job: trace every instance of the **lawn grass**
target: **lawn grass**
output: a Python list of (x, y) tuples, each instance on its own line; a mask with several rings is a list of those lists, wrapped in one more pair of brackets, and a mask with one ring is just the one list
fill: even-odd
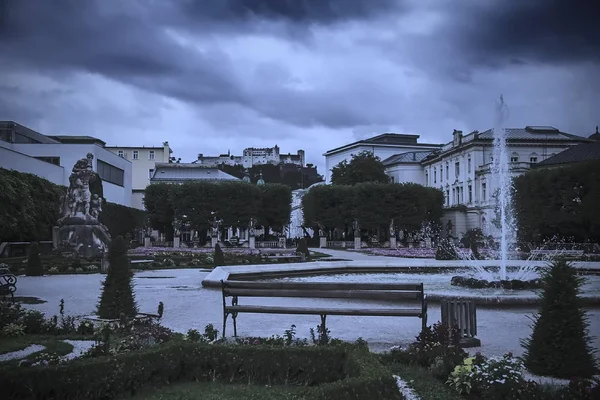
[(214, 382), (186, 382), (163, 387), (143, 390), (138, 393), (133, 397), (127, 396), (126, 399), (137, 400), (194, 400), (198, 399), (207, 400), (290, 400), (297, 397), (293, 393), (298, 393), (300, 388), (289, 386), (271, 386), (257, 385), (229, 384)]
[(459, 394), (453, 389), (435, 377), (425, 368), (400, 364), (394, 364), (389, 366), (393, 373), (408, 383), (411, 388), (420, 396), (422, 400), (464, 400), (464, 397)]

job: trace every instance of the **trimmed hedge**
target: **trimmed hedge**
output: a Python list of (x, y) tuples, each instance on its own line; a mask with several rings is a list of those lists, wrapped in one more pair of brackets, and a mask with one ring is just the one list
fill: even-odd
[(43, 367), (17, 367), (0, 369), (0, 386), (4, 395), (12, 399), (99, 399), (112, 398), (133, 393), (145, 386), (166, 384), (181, 380), (240, 382), (250, 384), (293, 385), (308, 386), (300, 392), (302, 397), (308, 399), (403, 399), (391, 375), (367, 350), (348, 346), (330, 347), (303, 347), (227, 346), (204, 345), (187, 342), (174, 342), (149, 350), (93, 359), (80, 359), (64, 365)]
[[(34, 241), (49, 240), (52, 236), (52, 227), (56, 225), (60, 217), (61, 197), (65, 195), (67, 190), (64, 186), (57, 185), (36, 175), (0, 168), (0, 241)], [(99, 220), (107, 226), (112, 236), (124, 236), (128, 233), (133, 235), (136, 229), (143, 227), (146, 215), (144, 211), (112, 203), (105, 202)], [(98, 177), (90, 187), (92, 193), (102, 195), (102, 181)]]

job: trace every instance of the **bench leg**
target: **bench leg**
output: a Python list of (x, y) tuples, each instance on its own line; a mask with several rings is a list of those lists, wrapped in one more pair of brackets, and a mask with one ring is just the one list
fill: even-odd
[(234, 332), (234, 337), (238, 338), (237, 337), (237, 325), (236, 321), (237, 317), (237, 313), (232, 313), (233, 324)]
[(223, 318), (223, 323), (222, 336), (223, 340), (225, 338), (226, 326), (226, 322), (228, 314), (226, 313), (224, 313)]

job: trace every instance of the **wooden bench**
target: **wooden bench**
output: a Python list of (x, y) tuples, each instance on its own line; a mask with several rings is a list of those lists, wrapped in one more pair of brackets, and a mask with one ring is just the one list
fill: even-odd
[[(368, 316), (416, 317), (421, 318), (423, 330), (427, 324), (427, 301), (422, 284), (370, 283), (329, 283), (297, 282), (267, 282), (225, 281), (221, 280), (223, 303), (223, 338), (225, 334), (227, 317), (231, 314), (233, 321), (234, 336), (238, 337), (236, 320), (239, 313), (293, 314), (302, 315), (319, 315), (321, 319), (321, 328), (325, 329), (326, 315)], [(239, 297), (291, 298), (348, 299), (375, 300), (385, 301), (416, 300), (420, 302), (419, 307), (409, 308), (349, 308), (340, 308), (305, 306), (287, 306), (239, 305)], [(227, 305), (225, 300), (231, 296), (231, 305)]]
[(0, 296), (6, 296), (10, 295), (14, 303), (14, 292), (16, 291), (16, 287), (17, 277), (8, 270), (3, 268), (0, 272)]

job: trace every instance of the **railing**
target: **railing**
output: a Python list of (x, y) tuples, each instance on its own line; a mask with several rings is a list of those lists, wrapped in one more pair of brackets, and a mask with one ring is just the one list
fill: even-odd
[(151, 247), (173, 247), (173, 242), (171, 241), (153, 241), (155, 242), (151, 242)]
[(354, 246), (354, 242), (352, 241), (327, 241), (327, 248), (353, 248)]
[(476, 306), (474, 300), (462, 300), (443, 300), (441, 303), (441, 312), (442, 324), (450, 328), (457, 328), (461, 338), (473, 338), (477, 336), (477, 327)]
[(255, 243), (255, 247), (258, 248), (279, 248), (280, 246), (279, 241), (256, 241)]

